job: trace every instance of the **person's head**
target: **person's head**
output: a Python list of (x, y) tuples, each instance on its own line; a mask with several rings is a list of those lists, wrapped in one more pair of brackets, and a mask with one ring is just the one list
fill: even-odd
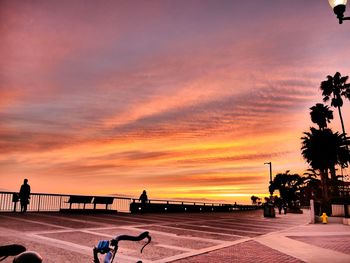
[(143, 194), (146, 194), (146, 190), (143, 190)]
[(13, 263), (42, 263), (42, 257), (37, 253), (33, 251), (27, 251), (18, 255), (14, 258)]
[(28, 179), (24, 179), (24, 184), (27, 184), (28, 183)]

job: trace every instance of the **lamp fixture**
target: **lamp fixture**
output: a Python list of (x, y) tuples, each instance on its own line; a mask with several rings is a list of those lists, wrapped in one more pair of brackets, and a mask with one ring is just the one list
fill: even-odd
[(328, 0), (328, 1), (334, 12), (339, 20), (339, 24), (342, 24), (344, 20), (350, 20), (350, 17), (344, 17), (344, 15), (346, 8), (347, 0)]

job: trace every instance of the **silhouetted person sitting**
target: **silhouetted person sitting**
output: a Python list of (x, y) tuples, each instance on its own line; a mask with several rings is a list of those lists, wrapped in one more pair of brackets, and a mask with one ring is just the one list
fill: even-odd
[(141, 213), (146, 212), (146, 205), (148, 201), (148, 197), (146, 191), (147, 190), (143, 190), (142, 194), (140, 195), (139, 200), (141, 203)]
[(142, 204), (146, 204), (148, 201), (148, 197), (146, 191), (147, 190), (143, 190), (143, 191), (139, 198), (139, 202), (140, 200)]
[(26, 212), (27, 210), (27, 205), (29, 204), (30, 194), (30, 185), (28, 183), (28, 179), (24, 179), (24, 182), (20, 189), (19, 195), (21, 206), (21, 212)]

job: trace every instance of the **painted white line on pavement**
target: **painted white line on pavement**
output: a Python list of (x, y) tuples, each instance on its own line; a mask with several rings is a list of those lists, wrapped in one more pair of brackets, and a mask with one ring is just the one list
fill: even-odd
[(28, 233), (40, 235), (41, 234), (49, 234), (60, 233), (75, 232), (94, 231), (105, 230), (114, 229), (118, 229), (118, 227), (102, 227), (100, 228), (71, 228), (63, 230), (52, 230), (34, 231), (28, 231)]
[(287, 237), (298, 237), (303, 236), (301, 237), (306, 237), (313, 236), (311, 237), (318, 236), (349, 236), (349, 241), (350, 239), (350, 232), (283, 232), (283, 235)]
[[(118, 221), (134, 223), (142, 223), (142, 221), (149, 221), (153, 223), (154, 223), (155, 220), (151, 220), (138, 218), (133, 218), (132, 216), (128, 217), (119, 215), (104, 215), (108, 221), (113, 221), (111, 220)], [(95, 218), (101, 220), (101, 217), (95, 216), (88, 215), (90, 216), (88, 217)], [(146, 223), (148, 222), (143, 222)]]
[(166, 248), (174, 250), (185, 251), (190, 252), (197, 251), (196, 249), (192, 249), (181, 247), (171, 245), (161, 244), (159, 243), (154, 246)]
[(80, 230), (80, 232), (82, 232), (98, 236), (102, 236), (112, 238), (113, 238), (117, 235), (112, 235), (104, 233), (97, 232), (89, 230)]
[(8, 219), (15, 220), (24, 222), (28, 222), (36, 224), (49, 226), (57, 228), (66, 229), (70, 229), (72, 228), (66, 227), (65, 227), (53, 224), (47, 223), (42, 222), (34, 220), (22, 218), (18, 218), (9, 216), (1, 215), (3, 217), (10, 218)]
[(273, 230), (280, 229), (284, 229), (285, 227), (286, 226), (282, 226), (275, 224), (277, 225), (264, 225), (263, 222), (256, 223), (250, 222), (251, 223), (245, 222), (232, 222), (232, 220), (228, 221), (229, 220), (220, 221), (220, 223), (226, 224), (232, 226), (230, 225), (234, 226), (236, 225), (241, 226), (239, 225), (250, 227), (248, 226), (259, 227), (266, 229), (267, 230), (271, 229)]
[[(199, 227), (214, 229), (221, 230), (229, 230), (246, 233), (259, 234), (264, 234), (264, 232), (253, 231), (238, 229), (231, 229), (226, 227), (222, 227), (206, 225), (195, 225), (187, 223), (181, 223), (180, 225), (192, 226)], [(216, 232), (211, 232), (214, 233)]]
[(129, 230), (133, 230), (137, 231), (141, 230), (142, 231), (149, 231), (151, 235), (153, 233), (166, 236), (180, 239), (184, 239), (198, 241), (203, 241), (211, 243), (216, 243), (220, 244), (226, 241), (220, 241), (215, 239), (196, 237), (191, 237), (178, 235), (173, 233), (169, 233), (160, 231), (144, 229), (140, 228), (128, 227), (121, 227), (121, 228)]
[(267, 235), (253, 239), (263, 245), (264, 245), (281, 252), (282, 253), (293, 257), (309, 263), (319, 263), (320, 261), (324, 262), (341, 263), (345, 263), (350, 262), (350, 255), (339, 252), (333, 250), (322, 248), (299, 241), (292, 239), (286, 237), (281, 235)]
[(166, 258), (155, 261), (153, 262), (158, 263), (164, 263), (173, 261), (202, 254), (206, 253), (220, 249), (224, 248), (241, 243), (251, 240), (251, 238), (244, 238), (246, 239), (242, 239), (230, 242), (225, 242), (221, 244), (207, 248), (205, 248), (186, 253), (176, 255)]
[(237, 237), (241, 238), (245, 238), (245, 236), (242, 236), (234, 234), (219, 233), (215, 232), (206, 231), (202, 230), (188, 229), (178, 227), (168, 226), (161, 226), (163, 227), (179, 230), (185, 231), (189, 231), (201, 233), (216, 235), (223, 236)]
[[(69, 221), (73, 222), (84, 223), (92, 225), (98, 224), (100, 225), (109, 226), (112, 224), (104, 223), (100, 223), (102, 222), (97, 223), (92, 221), (80, 219), (71, 218), (62, 216), (49, 215), (45, 215), (43, 214), (39, 216), (50, 218), (55, 218), (59, 219), (63, 221)], [(101, 219), (100, 217), (99, 219)]]

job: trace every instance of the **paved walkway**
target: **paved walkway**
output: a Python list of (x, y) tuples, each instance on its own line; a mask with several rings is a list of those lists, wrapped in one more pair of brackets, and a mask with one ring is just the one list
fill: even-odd
[(318, 262), (346, 263), (350, 262), (350, 226), (333, 223), (334, 224), (307, 224), (280, 231), (273, 232), (246, 240), (240, 240), (240, 242), (227, 248), (216, 250), (199, 255), (176, 261), (177, 263), (208, 262), (277, 262), (301, 262), (320, 263)]
[[(109, 239), (117, 235), (124, 234), (136, 235), (144, 231), (150, 231), (152, 238), (151, 244), (140, 254), (140, 249), (143, 243), (121, 241), (116, 262), (135, 262), (141, 259), (144, 263), (151, 262), (241, 262), (317, 262), (321, 260), (325, 262), (350, 262), (350, 227), (341, 224), (315, 225), (308, 224), (309, 217), (308, 211), (302, 215), (296, 214), (279, 215), (275, 218), (263, 218), (261, 210), (256, 211), (223, 213), (155, 214), (136, 215), (124, 214), (96, 215), (92, 214), (86, 215), (51, 213), (34, 213), (22, 214), (4, 213), (0, 214), (0, 244), (18, 243), (38, 252), (44, 257), (45, 263), (58, 262), (65, 262), (84, 263), (92, 261), (92, 247), (100, 240)], [(9, 259), (2, 262), (9, 263), (13, 261)]]

